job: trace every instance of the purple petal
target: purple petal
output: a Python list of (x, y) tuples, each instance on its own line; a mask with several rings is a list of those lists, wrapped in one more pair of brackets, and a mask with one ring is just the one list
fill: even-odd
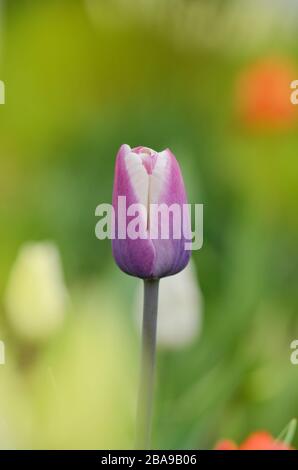
[[(134, 276), (145, 278), (149, 278), (153, 276), (153, 271), (155, 256), (155, 252), (153, 244), (150, 239), (145, 240), (141, 239), (132, 240), (127, 237), (124, 239), (119, 239), (118, 223), (122, 221), (118, 219), (118, 196), (126, 196), (126, 204), (128, 208), (130, 204), (142, 202), (138, 198), (132, 185), (131, 179), (128, 173), (125, 157), (132, 151), (128, 145), (122, 145), (117, 155), (115, 173), (113, 196), (113, 205), (115, 212), (115, 238), (112, 242), (112, 249), (115, 260), (119, 267), (125, 272)], [(134, 217), (127, 216), (127, 224)]]

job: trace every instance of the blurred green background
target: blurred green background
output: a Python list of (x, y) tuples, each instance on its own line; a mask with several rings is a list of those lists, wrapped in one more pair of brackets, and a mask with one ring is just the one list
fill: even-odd
[[(152, 147), (159, 151), (169, 146), (181, 163), (190, 202), (204, 203), (204, 247), (192, 255), (204, 301), (203, 323), (200, 335), (180, 348), (159, 347), (153, 437), (153, 448), (212, 448), (220, 437), (242, 441), (251, 431), (264, 428), (276, 436), (298, 412), (298, 368), (290, 363), (290, 342), (298, 337), (298, 289), (297, 210), (298, 188), (298, 110), (290, 102), (290, 82), (298, 78), (297, 22), (298, 3), (290, 0), (253, 1), (227, 0), (45, 0), (1, 0), (0, 77), (6, 84), (6, 104), (0, 106), (0, 300), (0, 338), (5, 344), (5, 365), (0, 365), (0, 448), (132, 448), (134, 440), (134, 423), (140, 341), (133, 313), (135, 292), (140, 282), (121, 273), (113, 261), (109, 242), (95, 239), (95, 206), (111, 200), (115, 154), (122, 143)], [(33, 242), (47, 242), (49, 258), (42, 261), (31, 261)], [(53, 311), (58, 320), (52, 324)], [(293, 445), (298, 446), (297, 433)]]

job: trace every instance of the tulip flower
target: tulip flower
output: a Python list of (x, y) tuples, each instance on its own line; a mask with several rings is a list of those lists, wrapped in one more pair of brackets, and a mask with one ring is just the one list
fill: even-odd
[(267, 58), (252, 65), (242, 72), (237, 83), (237, 106), (241, 118), (246, 123), (253, 127), (264, 129), (285, 129), (289, 128), (296, 118), (294, 107), (290, 100), (290, 84), (296, 76), (295, 71), (295, 67), (289, 62), (282, 59), (272, 58)]
[[(159, 153), (146, 147), (137, 147), (132, 149), (127, 145), (122, 145), (117, 155), (113, 195), (113, 206), (115, 213), (115, 236), (112, 242), (113, 255), (117, 264), (125, 273), (144, 279), (144, 295), (141, 372), (137, 411), (137, 421), (136, 444), (137, 448), (149, 448), (152, 416), (153, 392), (155, 361), (157, 316), (159, 279), (176, 274), (185, 268), (190, 258), (190, 251), (186, 249), (186, 241), (191, 239), (189, 214), (183, 210), (187, 203), (186, 193), (182, 176), (178, 163), (171, 151), (167, 149)], [(123, 197), (128, 208), (127, 214), (121, 208)], [(154, 212), (151, 208), (166, 209), (164, 213)], [(176, 212), (171, 212), (172, 217), (168, 216), (171, 209)], [(137, 223), (135, 218), (136, 212), (138, 212)]]
[(215, 448), (217, 450), (291, 450), (291, 447), (284, 443), (274, 439), (268, 432), (264, 431), (260, 431), (251, 434), (239, 447), (233, 441), (229, 440), (223, 440), (218, 443)]
[[(117, 156), (115, 174), (113, 197), (113, 206), (115, 211), (116, 233), (112, 245), (114, 258), (120, 269), (131, 275), (146, 279), (154, 279), (172, 275), (177, 273), (184, 269), (190, 259), (190, 251), (185, 249), (185, 242), (190, 239), (190, 229), (188, 217), (183, 208), (187, 203), (185, 188), (179, 165), (173, 154), (168, 149), (158, 153), (145, 147), (139, 147), (132, 149), (127, 145), (122, 145)], [(126, 224), (128, 228), (135, 214), (131, 213), (126, 220), (126, 214), (120, 212), (120, 205), (119, 196), (125, 196), (127, 207), (141, 206), (145, 209), (138, 222), (142, 225), (143, 236), (132, 240), (127, 234), (120, 234), (121, 225)], [(181, 213), (180, 227), (171, 227), (171, 220), (166, 217), (156, 220), (156, 226), (151, 226), (154, 221), (150, 220), (151, 208), (158, 205), (169, 208), (174, 205)], [(168, 228), (168, 237), (163, 239), (161, 231)], [(181, 236), (175, 237), (175, 228), (180, 229)], [(169, 227), (165, 227), (167, 223)]]
[(293, 450), (290, 444), (294, 436), (296, 430), (297, 420), (293, 418), (277, 439), (272, 436), (271, 434), (266, 431), (258, 431), (251, 434), (248, 437), (242, 444), (238, 446), (234, 441), (226, 439), (218, 442), (214, 450)]

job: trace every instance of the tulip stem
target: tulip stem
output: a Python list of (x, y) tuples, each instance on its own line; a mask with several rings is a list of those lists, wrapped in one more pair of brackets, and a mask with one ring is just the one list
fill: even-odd
[(158, 306), (158, 298), (159, 280), (144, 280), (144, 298), (143, 315), (142, 338), (142, 352), (140, 378), (137, 408), (136, 439), (136, 448), (147, 450), (150, 448), (152, 416), (153, 402), (154, 380), (155, 363), (156, 341), (157, 314)]

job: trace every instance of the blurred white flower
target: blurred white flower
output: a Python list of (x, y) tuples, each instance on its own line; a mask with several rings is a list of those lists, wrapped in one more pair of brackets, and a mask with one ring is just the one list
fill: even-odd
[(67, 291), (64, 283), (61, 262), (57, 247), (53, 243), (47, 242), (40, 242), (38, 243), (26, 243), (20, 250), (16, 260), (12, 268), (6, 292), (5, 303), (7, 314), (11, 323), (17, 334), (30, 341), (39, 341), (44, 339), (57, 330), (63, 321), (65, 312), (67, 297)]
[[(190, 343), (198, 336), (201, 329), (203, 306), (203, 301), (196, 274), (194, 263), (191, 260), (187, 267), (181, 272), (173, 276), (163, 278), (160, 282), (157, 333), (157, 345), (167, 348), (177, 348), (182, 347)], [(136, 316), (139, 329), (142, 322), (143, 283), (140, 283), (136, 296)]]

